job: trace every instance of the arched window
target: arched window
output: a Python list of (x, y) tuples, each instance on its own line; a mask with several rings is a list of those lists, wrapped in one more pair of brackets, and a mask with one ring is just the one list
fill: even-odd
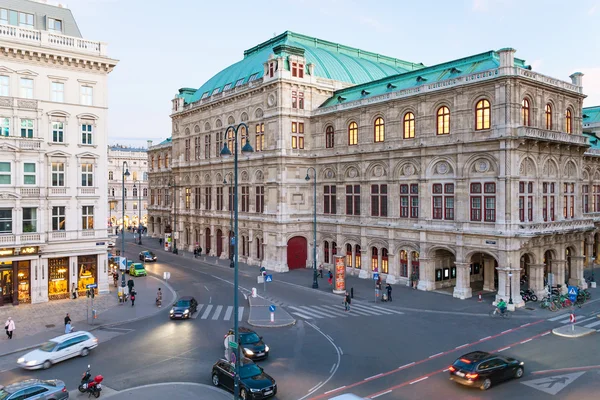
[(450, 133), (450, 112), (448, 106), (443, 106), (438, 109), (437, 114), (437, 135), (442, 135)]
[(150, 170), (153, 170), (154, 168), (154, 156), (151, 156)]
[(333, 148), (334, 146), (334, 130), (333, 126), (328, 126), (326, 129), (326, 148)]
[(227, 134), (227, 146), (228, 148), (231, 152), (233, 154), (235, 150), (234, 143), (234, 133), (233, 129), (230, 129)]
[(388, 250), (385, 248), (384, 247), (381, 251), (382, 255), (381, 270), (382, 273), (388, 274), (389, 269), (388, 262)]
[(415, 251), (414, 250), (411, 254), (411, 264), (412, 272), (416, 274), (416, 278), (419, 279), (420, 275), (420, 273), (419, 252)]
[(262, 260), (262, 242), (260, 238), (257, 238), (256, 241), (256, 257), (258, 260)]
[(348, 144), (351, 145), (357, 145), (358, 141), (358, 126), (356, 122), (351, 122), (348, 126)]
[(408, 277), (408, 260), (407, 253), (405, 250), (401, 250), (400, 253), (400, 276), (403, 277)]
[(138, 191), (137, 187), (134, 186), (133, 191), (133, 197), (138, 197)]
[(355, 245), (355, 265), (354, 263), (355, 268), (360, 269), (361, 269), (361, 249), (360, 245)]
[(481, 130), (490, 129), (490, 122), (491, 118), (490, 117), (491, 109), (489, 101), (485, 99), (481, 99), (483, 100), (478, 101), (476, 105), (476, 130)]
[(404, 116), (404, 125), (403, 138), (406, 139), (414, 138), (415, 136), (415, 117), (413, 113), (411, 112), (407, 112)]
[(566, 133), (570, 134), (574, 133), (572, 131), (572, 114), (570, 109), (567, 109), (566, 112), (565, 121), (565, 125)]
[(521, 113), (522, 126), (530, 126), (530, 104), (529, 100), (525, 98), (525, 99), (522, 100)]
[(248, 137), (248, 136), (247, 132), (246, 127), (242, 126), (240, 129), (241, 139), (241, 146), (244, 146)]
[(331, 244), (332, 254), (332, 263), (336, 262), (335, 261), (334, 255), (335, 257), (337, 254), (337, 244), (336, 242), (332, 242)]
[(352, 267), (352, 246), (351, 244), (347, 244), (346, 247), (346, 267)]
[(376, 247), (372, 247), (371, 256), (371, 268), (373, 272), (379, 272), (378, 257), (378, 250)]
[(328, 264), (329, 263), (330, 263), (329, 247), (329, 243), (330, 242), (326, 241), (324, 243), (324, 263)]
[(169, 158), (168, 154), (165, 154), (164, 162), (165, 166), (165, 168), (169, 168)]
[(160, 168), (158, 169), (162, 168), (161, 162), (162, 160), (161, 161), (161, 156), (159, 155), (157, 159), (157, 168)]
[(385, 138), (385, 127), (383, 118), (379, 117), (375, 120), (374, 125), (374, 142), (384, 142)]
[(109, 171), (109, 180), (113, 180), (114, 178), (114, 176), (113, 171)]
[(551, 130), (552, 130), (552, 108), (550, 104), (546, 104), (545, 109), (545, 125), (546, 129)]

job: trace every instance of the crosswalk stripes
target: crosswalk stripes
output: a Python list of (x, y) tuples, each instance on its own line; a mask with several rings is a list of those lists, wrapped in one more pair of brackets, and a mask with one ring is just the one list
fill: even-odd
[[(219, 320), (228, 321), (233, 320), (232, 314), (233, 316), (234, 307), (230, 306), (207, 304), (209, 305), (199, 304), (197, 310), (191, 317), (193, 319), (211, 320), (214, 321)], [(242, 323), (245, 307), (241, 306), (242, 307), (238, 307), (238, 321)]]
[[(600, 325), (600, 321), (595, 315), (590, 317), (579, 315), (575, 315), (575, 321), (574, 325), (578, 325), (587, 328), (594, 328)], [(560, 316), (549, 318), (548, 321), (557, 322), (562, 324), (566, 324), (570, 323), (570, 317), (565, 317), (569, 314), (561, 314)], [(583, 324), (591, 321), (595, 319), (595, 321), (587, 324)]]
[(218, 305), (213, 315), (212, 320), (218, 320), (220, 315), (223, 308), (223, 306), (222, 305)]
[(352, 303), (349, 311), (346, 311), (344, 306), (341, 304), (330, 304), (307, 306), (289, 306), (287, 307), (291, 314), (304, 319), (311, 320), (315, 320), (327, 318), (343, 318), (361, 316), (366, 316), (370, 317), (375, 316), (387, 316), (400, 315), (404, 314), (403, 312), (374, 305), (370, 305), (358, 303)]

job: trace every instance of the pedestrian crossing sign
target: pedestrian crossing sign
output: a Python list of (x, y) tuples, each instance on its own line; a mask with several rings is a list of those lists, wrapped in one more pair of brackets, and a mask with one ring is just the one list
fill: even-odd
[(265, 277), (265, 281), (268, 282), (272, 282), (273, 280), (272, 275), (266, 275)]
[(568, 294), (571, 295), (577, 295), (578, 293), (578, 291), (576, 287), (574, 286), (570, 286), (569, 289)]

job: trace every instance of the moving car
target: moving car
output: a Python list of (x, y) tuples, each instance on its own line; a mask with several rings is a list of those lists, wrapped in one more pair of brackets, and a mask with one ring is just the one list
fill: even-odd
[(197, 311), (198, 303), (194, 297), (188, 296), (184, 296), (179, 299), (173, 306), (170, 311), (170, 319), (176, 319), (178, 318), (183, 319), (188, 319)]
[[(239, 334), (241, 346), (240, 351), (243, 351), (243, 356), (253, 360), (267, 359), (270, 351), (268, 344), (267, 346), (263, 341), (263, 337), (258, 335), (256, 332), (246, 327), (239, 327)], [(233, 335), (235, 334), (233, 329), (230, 329), (226, 336)]]
[(60, 400), (69, 398), (69, 393), (63, 381), (59, 380), (48, 380), (31, 379), (15, 383), (14, 383), (5, 387), (0, 385), (0, 399), (5, 400), (15, 400), (28, 399), (28, 400), (49, 399)]
[[(276, 395), (277, 391), (277, 386), (275, 381), (272, 377), (265, 373), (263, 369), (255, 364), (253, 361), (247, 358), (240, 359), (239, 378), (240, 398), (244, 400), (255, 399), (265, 399)], [(222, 386), (231, 391), (234, 391), (234, 365), (227, 360), (221, 359), (212, 366), (212, 382), (214, 386)]]
[(450, 380), (454, 381), (463, 385), (474, 387), (478, 387), (482, 390), (487, 390), (494, 384), (513, 378), (521, 378), (524, 373), (524, 363), (515, 359), (479, 351), (475, 351), (464, 355), (455, 361), (449, 368)]
[(133, 260), (131, 260), (127, 259), (126, 262), (127, 266), (126, 271), (126, 273), (130, 273), (130, 269), (132, 264), (133, 264)]
[(115, 246), (115, 242), (113, 241), (109, 241), (108, 244), (108, 248), (114, 248)]
[(143, 264), (141, 263), (132, 263), (129, 270), (130, 275), (135, 277), (140, 276), (147, 276), (147, 273)]
[(18, 365), (25, 369), (48, 369), (54, 364), (76, 356), (80, 356), (84, 357), (88, 355), (90, 350), (98, 347), (98, 339), (88, 332), (82, 331), (67, 334), (54, 338), (43, 344), (37, 349), (26, 354), (17, 360)]
[(146, 262), (157, 261), (157, 257), (153, 252), (149, 251), (146, 250), (139, 253), (139, 257), (140, 261)]

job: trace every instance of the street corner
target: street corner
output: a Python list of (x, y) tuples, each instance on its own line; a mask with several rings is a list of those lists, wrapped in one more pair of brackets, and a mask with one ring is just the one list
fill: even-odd
[(207, 400), (227, 400), (232, 397), (228, 392), (211, 386), (197, 383), (185, 382), (173, 382), (169, 383), (163, 383), (153, 384), (135, 387), (119, 391), (113, 391), (104, 397), (114, 400), (133, 399), (140, 399), (155, 400), (169, 398), (178, 398), (182, 399), (186, 398), (190, 399), (195, 398), (199, 398)]
[(596, 333), (596, 330), (575, 325), (565, 325), (558, 328), (553, 329), (552, 332), (553, 334), (561, 337), (572, 338), (580, 338), (591, 334)]
[(296, 320), (292, 318), (291, 320), (281, 322), (277, 322), (273, 323), (268, 320), (254, 320), (248, 319), (247, 323), (251, 326), (259, 328), (282, 328), (291, 326), (295, 325), (297, 321)]
[(265, 305), (257, 306), (259, 305), (251, 305), (247, 322), (250, 326), (265, 328), (280, 328), (294, 325), (296, 323), (296, 319), (291, 316), (283, 307), (272, 305), (267, 306)]

